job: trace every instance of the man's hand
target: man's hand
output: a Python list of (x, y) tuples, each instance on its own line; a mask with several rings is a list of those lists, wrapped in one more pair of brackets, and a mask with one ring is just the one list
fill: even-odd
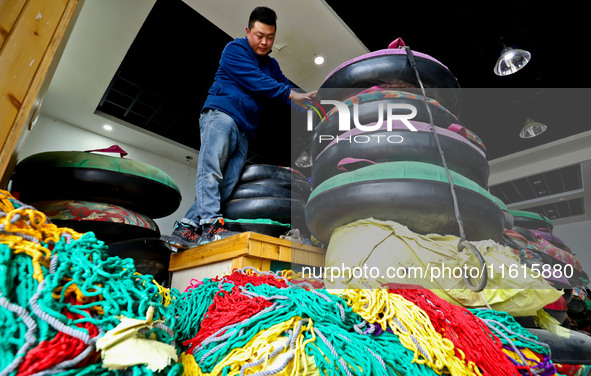
[(305, 93), (299, 93), (291, 89), (290, 98), (292, 102), (305, 109), (307, 109), (306, 102), (310, 101), (316, 97), (317, 91), (317, 90)]

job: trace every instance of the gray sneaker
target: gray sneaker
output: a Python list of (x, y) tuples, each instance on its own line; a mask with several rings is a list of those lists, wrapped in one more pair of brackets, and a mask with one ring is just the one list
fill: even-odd
[(223, 218), (217, 218), (216, 221), (211, 224), (207, 224), (203, 226), (202, 234), (199, 240), (199, 245), (210, 243), (210, 242), (226, 238), (235, 235), (242, 233), (240, 232), (232, 231), (228, 229)]
[(161, 238), (162, 239), (172, 246), (181, 249), (186, 249), (193, 248), (199, 246), (199, 241), (201, 237), (202, 230), (201, 226), (197, 227), (187, 224), (176, 222), (174, 232), (170, 235), (162, 235)]

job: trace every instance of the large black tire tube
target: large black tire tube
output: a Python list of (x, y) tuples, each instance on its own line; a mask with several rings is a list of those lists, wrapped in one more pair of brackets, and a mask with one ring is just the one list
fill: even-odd
[(525, 211), (521, 210), (510, 210), (509, 213), (513, 216), (513, 220), (514, 226), (523, 227), (527, 229), (533, 230), (542, 229), (547, 229), (551, 232), (553, 229), (553, 225), (550, 219), (544, 216), (534, 212)]
[(297, 171), (287, 167), (267, 164), (254, 164), (245, 166), (241, 173), (239, 181), (241, 183), (245, 183), (265, 179), (274, 179), (290, 181), (293, 180), (305, 180), (305, 176)]
[[(434, 100), (423, 96), (406, 92), (391, 90), (363, 93), (347, 99), (343, 102), (348, 106), (350, 115), (349, 124), (354, 128), (354, 116), (357, 118), (360, 124), (368, 124), (378, 122), (380, 114), (380, 104), (382, 107), (382, 120), (386, 123), (388, 111), (387, 104), (394, 104), (413, 105), (417, 110), (417, 115), (411, 120), (430, 124), (429, 109), (433, 118), (433, 123), (439, 127), (446, 128), (453, 124), (459, 124), (458, 118)], [(339, 118), (340, 114), (335, 111), (329, 111), (326, 118), (316, 125), (313, 132), (310, 150), (313, 159), (323, 150), (326, 143), (323, 144), (321, 138), (329, 138), (325, 136), (331, 136), (335, 137), (345, 132), (339, 130)], [(394, 108), (391, 112), (394, 114), (406, 115), (410, 112), (406, 109), (398, 109)], [(357, 104), (357, 108), (356, 113), (353, 109), (354, 104)], [(400, 123), (400, 121), (395, 121), (392, 123)]]
[[(410, 65), (405, 49), (384, 49), (365, 54), (342, 64), (329, 74), (320, 87), (318, 93), (318, 99), (343, 100), (365, 89), (377, 86), (386, 88), (391, 87), (420, 87), (415, 71)], [(425, 88), (428, 97), (436, 99), (454, 114), (459, 115), (461, 108), (461, 91), (456, 77), (441, 63), (432, 57), (422, 53), (413, 52), (422, 83)]]
[(149, 274), (153, 276), (156, 281), (167, 286), (169, 277), (168, 273), (170, 256), (172, 249), (166, 242), (158, 238), (140, 238), (136, 239), (117, 242), (108, 245), (106, 252), (109, 256), (116, 256), (122, 258), (133, 258), (136, 271), (142, 274)]
[(554, 334), (544, 329), (530, 328), (526, 328), (530, 333), (535, 335), (539, 341), (549, 345), (551, 352), (551, 359), (553, 363), (569, 365), (591, 364), (591, 337), (585, 334), (569, 329), (563, 329), (564, 335), (560, 335)]
[[(437, 180), (397, 177), (394, 172), (379, 178), (373, 178), (369, 170), (381, 165), (373, 165), (328, 179), (313, 192), (306, 206), (305, 214), (308, 227), (314, 236), (322, 242), (328, 244), (333, 231), (338, 227), (360, 219), (372, 217), (381, 220), (392, 220), (407, 226), (410, 230), (422, 234), (433, 233), (459, 235), (459, 229), (453, 207), (453, 203), (449, 183)], [(475, 183), (451, 171), (455, 186), (455, 190), (467, 240), (480, 240), (489, 239), (500, 241), (504, 231), (504, 216), (502, 211), (487, 193)], [(397, 170), (395, 165), (406, 164), (409, 170), (427, 165), (419, 162), (391, 162), (382, 164)], [(445, 174), (439, 166), (430, 166), (430, 168)], [(460, 181), (467, 182), (465, 187), (461, 185)], [(341, 185), (334, 182), (346, 182)]]
[(528, 229), (524, 227), (513, 225), (512, 230), (518, 233), (528, 240), (529, 241), (533, 243), (537, 243), (537, 239), (533, 233)]
[(234, 221), (226, 220), (225, 224), (228, 230), (238, 232), (253, 232), (274, 237), (279, 237), (286, 234), (290, 230), (290, 226), (277, 223), (265, 223), (249, 222), (248, 220), (238, 221)]
[(84, 201), (68, 200), (48, 200), (33, 203), (32, 206), (45, 214), (50, 221), (59, 227), (70, 228), (80, 233), (93, 232), (97, 238), (107, 244), (139, 238), (160, 238), (160, 232), (156, 223), (150, 218), (145, 215), (134, 212), (125, 208), (110, 204)]
[[(292, 198), (307, 200), (312, 191), (312, 187), (309, 182), (301, 179), (295, 179), (291, 180), (271, 178), (256, 180), (246, 183), (241, 183), (235, 188), (235, 192), (232, 195), (242, 187), (260, 186), (262, 188), (253, 188), (262, 194), (255, 196), (253, 192), (250, 197), (232, 197), (229, 199), (240, 198), (267, 197), (274, 197), (273, 193), (275, 189), (288, 190), (292, 193)], [(238, 195), (242, 195), (244, 193), (238, 193)], [(268, 194), (264, 194), (264, 192), (268, 192)]]
[[(413, 132), (402, 126), (390, 132), (384, 130), (373, 132), (361, 132), (354, 130), (345, 134), (345, 140), (331, 143), (316, 159), (312, 171), (312, 185), (314, 189), (324, 181), (343, 172), (338, 166), (340, 161), (346, 158), (363, 159), (378, 163), (400, 161), (417, 161), (443, 166), (443, 164), (435, 138), (427, 123), (411, 122), (417, 128), (418, 132)], [(448, 167), (452, 170), (474, 181), (484, 188), (488, 188), (489, 166), (485, 156), (481, 151), (466, 139), (454, 132), (439, 127), (435, 127)], [(363, 142), (347, 142), (347, 135), (354, 141), (361, 136)]]
[(305, 201), (289, 198), (260, 197), (249, 199), (236, 199), (226, 202), (223, 206), (222, 210), (225, 218), (234, 219), (268, 219), (286, 224), (290, 224), (294, 227), (302, 227), (305, 223), (304, 216)]
[(278, 185), (265, 185), (254, 183), (249, 183), (241, 184), (235, 188), (229, 200), (250, 198), (265, 197), (287, 198), (291, 198), (297, 195), (299, 199), (303, 199), (301, 195), (299, 195), (291, 190), (292, 189), (282, 187)]
[(181, 200), (180, 190), (172, 178), (164, 172), (147, 164), (122, 158), (77, 151), (39, 153), (28, 157), (18, 163), (13, 174), (11, 191), (22, 201), (28, 203), (45, 200), (81, 200), (107, 203), (121, 206), (153, 218), (160, 218), (173, 213), (179, 207)]

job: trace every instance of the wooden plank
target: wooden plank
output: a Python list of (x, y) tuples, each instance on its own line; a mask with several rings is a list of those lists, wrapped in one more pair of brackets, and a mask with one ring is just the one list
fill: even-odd
[(5, 44), (12, 48), (3, 48), (0, 57), (0, 114), (2, 114), (2, 121), (0, 125), (0, 138), (5, 139), (14, 120), (21, 109), (23, 101), (32, 84), (32, 80), (46, 52), (67, 4), (68, 0), (55, 0), (55, 7), (48, 6), (49, 0), (32, 0), (28, 1)]
[(169, 266), (169, 271), (173, 272), (201, 266), (225, 260), (232, 259), (233, 267), (241, 268), (247, 266), (260, 265), (261, 270), (269, 270), (272, 260), (286, 262), (297, 262), (305, 265), (316, 266), (323, 266), (325, 250), (318, 248), (251, 232), (244, 233), (171, 255)]
[(263, 244), (262, 255), (261, 257), (270, 259), (277, 260), (279, 259), (280, 251), (279, 253), (280, 246), (276, 244), (268, 242), (264, 242)]
[(308, 266), (316, 266), (320, 267), (325, 265), (325, 256), (326, 255), (317, 253), (311, 252), (309, 254)]
[(278, 259), (279, 261), (288, 262), (292, 262), (293, 251), (297, 250), (288, 245), (281, 245), (279, 248), (279, 255)]
[(15, 23), (18, 17), (27, 1), (28, 0), (0, 0), (0, 50), (12, 30)]
[(309, 259), (309, 252), (302, 250), (294, 250), (293, 254), (292, 255), (292, 262), (296, 264), (299, 264), (308, 265)]
[(263, 265), (265, 260), (258, 258), (251, 257), (247, 256), (242, 256), (232, 260), (232, 270), (235, 269), (241, 269), (247, 267), (254, 267), (258, 269), (259, 270), (264, 270)]
[(273, 237), (266, 235), (251, 232), (250, 238), (256, 240), (261, 240), (266, 242), (275, 244), (283, 246), (306, 250), (318, 253), (325, 253), (325, 250), (314, 246), (300, 243), (278, 238)]
[(231, 270), (237, 269), (241, 269), (243, 264), (243, 261), (244, 257), (242, 256), (240, 257), (238, 257), (231, 260)]
[(170, 259), (169, 268), (171, 272), (197, 266), (204, 265), (223, 260), (234, 258), (248, 254), (248, 233), (244, 233), (213, 242), (191, 249), (186, 250), (182, 252), (172, 254)]
[(264, 257), (263, 252), (263, 247), (265, 243), (261, 241), (257, 240), (254, 240), (249, 238), (248, 245), (248, 254), (254, 257)]
[(262, 259), (262, 264), (260, 270), (263, 271), (270, 271), (271, 265), (271, 260), (266, 259)]
[(17, 147), (22, 140), (23, 135), (38, 111), (42, 98), (48, 86), (59, 56), (63, 50), (67, 37), (79, 12), (79, 6), (83, 0), (28, 0), (22, 9), (0, 51), (0, 187), (4, 187), (7, 183), (9, 173), (16, 159)]

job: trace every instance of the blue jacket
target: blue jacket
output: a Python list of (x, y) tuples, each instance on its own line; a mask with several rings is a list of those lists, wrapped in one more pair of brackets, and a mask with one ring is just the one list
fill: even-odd
[(276, 60), (268, 55), (260, 56), (251, 49), (246, 38), (238, 38), (227, 44), (222, 53), (215, 79), (208, 93), (203, 109), (212, 108), (225, 112), (234, 119), (238, 126), (251, 141), (255, 136), (261, 113), (266, 103), (271, 99), (276, 99), (279, 105), (290, 103), (289, 97), (291, 86), (288, 80), (283, 74)]

